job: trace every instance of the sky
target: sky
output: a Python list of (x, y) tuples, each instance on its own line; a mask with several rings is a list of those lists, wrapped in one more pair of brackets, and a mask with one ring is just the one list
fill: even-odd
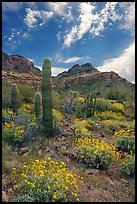
[(35, 66), (41, 69), (44, 59), (48, 57), (51, 59), (52, 75), (55, 76), (60, 73), (69, 69), (75, 64), (81, 65), (86, 63), (90, 63), (101, 72), (109, 71), (113, 71), (117, 73), (122, 77), (135, 84), (135, 2), (2, 2), (2, 50), (8, 54), (15, 54), (23, 56), (33, 62)]

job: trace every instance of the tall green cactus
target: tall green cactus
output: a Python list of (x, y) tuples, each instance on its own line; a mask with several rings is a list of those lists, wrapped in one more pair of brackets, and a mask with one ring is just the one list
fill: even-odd
[(39, 92), (38, 91), (35, 95), (34, 102), (35, 100), (35, 112), (36, 118), (39, 118), (41, 109), (41, 96)]
[(51, 69), (51, 64), (49, 59), (47, 57), (44, 61), (42, 69), (42, 99), (43, 115), (43, 123), (45, 128), (45, 132), (47, 136), (50, 136), (52, 134), (53, 126), (53, 114), (52, 110), (53, 106), (52, 95), (52, 86)]
[(17, 94), (17, 85), (16, 84), (12, 84), (11, 89), (11, 103), (12, 111), (17, 114), (18, 107)]
[(85, 100), (84, 103), (84, 110), (86, 117), (90, 117), (94, 115), (96, 107), (96, 97), (95, 96), (90, 94)]

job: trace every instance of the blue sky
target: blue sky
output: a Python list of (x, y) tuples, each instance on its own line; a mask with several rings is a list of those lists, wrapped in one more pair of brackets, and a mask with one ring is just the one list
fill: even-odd
[(24, 56), (33, 62), (37, 67), (41, 68), (43, 63), (44, 58), (48, 57), (51, 59), (52, 69), (52, 73), (54, 76), (63, 71), (67, 70), (75, 64), (79, 64), (90, 63), (100, 71), (115, 71), (121, 76), (134, 83), (135, 83), (135, 2), (56, 2), (2, 2), (2, 50), (8, 54), (16, 54)]

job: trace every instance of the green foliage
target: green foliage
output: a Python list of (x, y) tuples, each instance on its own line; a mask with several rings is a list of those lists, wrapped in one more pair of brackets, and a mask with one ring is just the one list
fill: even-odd
[(99, 149), (101, 150), (96, 150), (96, 148), (92, 147), (84, 146), (80, 146), (76, 148), (76, 152), (81, 159), (83, 164), (84, 163), (87, 167), (91, 168), (95, 168), (104, 170), (108, 168), (108, 166), (112, 163), (113, 159), (113, 157), (107, 150)]
[(37, 119), (40, 115), (41, 109), (41, 96), (39, 92), (38, 91), (35, 95), (35, 100), (34, 98), (35, 104), (35, 112)]
[(51, 64), (49, 59), (47, 59), (49, 58), (45, 59), (43, 64), (42, 71), (42, 99), (43, 115), (43, 121), (45, 129), (45, 132), (47, 136), (51, 136), (53, 131), (53, 115), (52, 110), (53, 106), (52, 93), (52, 89), (51, 72)]
[(135, 155), (127, 155), (125, 159), (124, 159), (120, 165), (120, 169), (122, 174), (125, 176), (134, 177), (135, 175)]
[(18, 107), (17, 94), (17, 85), (16, 84), (12, 84), (11, 89), (11, 105), (13, 112), (17, 114)]
[(79, 200), (78, 196), (76, 192), (76, 188), (78, 188), (77, 180), (76, 175), (72, 174), (66, 167), (66, 163), (59, 161), (54, 161), (49, 157), (48, 156), (47, 160), (39, 161), (38, 159), (34, 161), (24, 162), (21, 168), (19, 169), (14, 168), (14, 179), (13, 181), (15, 185), (14, 186), (14, 192), (16, 192), (14, 199), (14, 201), (19, 202), (52, 202), (58, 202), (75, 201)]
[(5, 108), (11, 108), (11, 84), (12, 86), (11, 82), (7, 81), (3, 81), (2, 79), (2, 107)]
[(88, 118), (94, 115), (96, 108), (96, 95), (95, 97), (92, 93), (92, 96), (90, 93), (89, 97), (88, 95), (84, 102), (84, 105), (83, 109), (87, 118)]
[(126, 95), (127, 95), (125, 91), (121, 89), (119, 89), (119, 88), (115, 86), (115, 87), (110, 88), (106, 93), (106, 98), (108, 98), (110, 100), (117, 100), (118, 102), (122, 102), (126, 100)]
[(14, 137), (15, 133), (15, 129), (13, 128), (10, 129), (4, 128), (2, 132), (2, 137), (3, 141), (7, 143), (9, 145), (14, 146), (14, 141), (15, 143), (14, 139), (16, 139)]
[(134, 153), (135, 149), (135, 136), (122, 136), (118, 138), (117, 141), (117, 146), (118, 150), (124, 151), (130, 153), (131, 149)]
[(22, 84), (18, 84), (19, 95), (20, 105), (23, 103), (33, 103), (34, 98), (35, 94), (35, 90), (30, 86)]

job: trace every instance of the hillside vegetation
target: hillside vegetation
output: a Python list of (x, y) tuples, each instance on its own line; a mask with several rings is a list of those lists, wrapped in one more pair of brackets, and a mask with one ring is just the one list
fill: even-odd
[[(113, 79), (102, 79), (90, 84), (80, 84), (75, 86), (59, 87), (54, 86), (51, 97), (53, 102), (51, 119), (53, 117), (52, 133), (48, 136), (45, 132), (45, 124), (43, 124), (43, 107), (41, 99), (36, 102), (36, 95), (37, 91), (43, 98), (42, 91), (43, 93), (42, 85), (29, 86), (20, 83), (16, 83), (17, 91), (17, 97), (13, 100), (17, 102), (17, 110), (13, 108), (13, 103), (11, 103), (11, 96), (15, 97), (15, 92), (13, 95), (11, 88), (14, 81), (10, 81), (3, 80), (2, 85), (2, 185), (2, 189), (8, 202), (105, 202), (135, 202), (135, 106), (134, 89), (130, 83), (124, 83), (120, 78), (117, 82)], [(51, 93), (43, 95), (48, 98)]]

